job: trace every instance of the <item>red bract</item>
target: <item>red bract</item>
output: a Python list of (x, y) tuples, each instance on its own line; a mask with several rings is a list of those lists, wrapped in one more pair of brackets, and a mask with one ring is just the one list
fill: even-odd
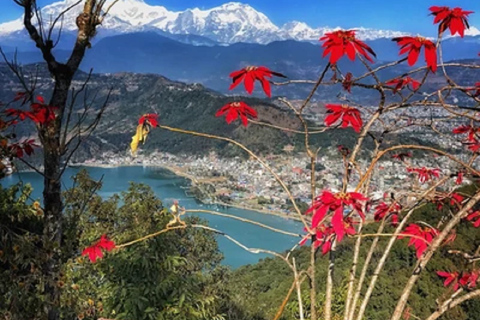
[(83, 250), (82, 255), (83, 256), (88, 255), (89, 258), (92, 263), (95, 263), (97, 260), (97, 258), (103, 258), (103, 254), (102, 249), (111, 252), (116, 246), (114, 242), (108, 239), (107, 235), (102, 235), (99, 241)]
[(17, 92), (13, 100), (13, 101), (17, 101), (22, 100), (22, 105), (26, 103), (29, 97), (30, 96), (26, 93), (28, 92)]
[(369, 54), (375, 57), (377, 56), (372, 49), (367, 45), (363, 42), (355, 38), (355, 30), (339, 30), (334, 32), (326, 33), (322, 38), (321, 36), (320, 41), (324, 41), (322, 45), (324, 49), (323, 58), (329, 54), (330, 54), (329, 62), (334, 65), (342, 56), (346, 54), (350, 60), (354, 61), (357, 52), (364, 57), (369, 61), (373, 63), (373, 61)]
[(55, 110), (58, 108), (44, 104), (44, 99), (40, 96), (37, 97), (37, 102), (31, 104), (31, 111), (25, 111), (13, 109), (8, 109), (5, 111), (7, 116), (12, 116), (17, 117), (22, 121), (28, 118), (32, 120), (36, 123), (43, 125), (47, 124), (56, 119)]
[(480, 141), (477, 140), (477, 139), (473, 139), (475, 140), (471, 142), (464, 142), (463, 144), (468, 146), (468, 149), (475, 153), (476, 153), (480, 152)]
[(468, 90), (474, 91), (473, 96), (473, 97), (477, 97), (480, 96), (480, 82), (476, 82), (475, 85), (475, 87)]
[(353, 76), (352, 73), (348, 72), (345, 77), (343, 81), (342, 80), (342, 85), (343, 89), (351, 93), (351, 87), (353, 83), (352, 80)]
[(466, 219), (469, 221), (471, 221), (474, 227), (476, 228), (480, 227), (480, 211), (476, 211), (469, 214)]
[(396, 203), (392, 204), (388, 204), (384, 202), (381, 202), (376, 206), (374, 216), (374, 220), (378, 222), (382, 220), (387, 216), (391, 217), (393, 227), (394, 226), (398, 224), (398, 216), (402, 210), (402, 206), (400, 204)]
[(39, 147), (39, 145), (35, 144), (35, 140), (33, 139), (29, 139), (31, 140), (26, 140), (21, 143), (15, 143), (9, 146), (8, 148), (10, 153), (18, 158), (22, 158), (24, 155), (24, 153), (28, 155), (29, 156), (33, 154), (34, 152), (34, 147)]
[(465, 198), (461, 195), (457, 193), (452, 193), (450, 199), (450, 203), (453, 207), (454, 205), (460, 207), (460, 206)]
[(467, 133), (467, 141), (474, 142), (476, 141), (477, 132), (478, 133), (480, 132), (480, 128), (477, 127), (477, 128), (470, 125), (461, 125), (461, 126), (454, 128), (452, 132), (454, 134), (463, 134)]
[(17, 118), (22, 121), (26, 119), (27, 117), (33, 120), (34, 120), (34, 117), (32, 113), (31, 112), (25, 111), (10, 108), (5, 110), (6, 116), (13, 117)]
[(444, 287), (449, 287), (447, 286), (453, 285), (454, 292), (455, 291), (457, 291), (459, 287), (459, 273), (457, 272), (453, 272), (437, 271), (437, 275), (443, 278), (445, 278), (444, 283), (443, 282)]
[(265, 78), (270, 78), (274, 75), (280, 77), (287, 78), (286, 76), (280, 73), (274, 72), (267, 68), (262, 66), (258, 67), (250, 66), (245, 68), (231, 73), (230, 76), (233, 82), (229, 89), (231, 90), (238, 86), (243, 79), (246, 91), (250, 94), (252, 94), (254, 87), (254, 83), (257, 79), (262, 85), (262, 87), (265, 93), (268, 97), (271, 97), (271, 89), (270, 82)]
[(437, 230), (431, 227), (422, 227), (416, 224), (410, 224), (398, 238), (401, 239), (405, 237), (410, 237), (410, 242), (409, 240), (408, 246), (415, 246), (417, 258), (420, 258), (424, 252), (428, 247), (428, 246), (438, 234)]
[(404, 153), (400, 153), (392, 155), (392, 158), (395, 159), (402, 161), (405, 161), (406, 158), (410, 158), (412, 157), (412, 153), (411, 152), (408, 152)]
[(435, 17), (434, 24), (440, 23), (439, 26), (439, 34), (442, 34), (447, 28), (450, 29), (451, 35), (458, 34), (463, 38), (465, 29), (469, 28), (467, 17), (470, 14), (474, 11), (465, 11), (461, 8), (457, 7), (453, 9), (445, 6), (440, 7), (438, 6), (433, 6), (429, 8), (429, 9)]
[(323, 224), (319, 226), (318, 227), (316, 231), (316, 236), (313, 245), (316, 248), (321, 247), (323, 255), (327, 254), (331, 249), (334, 238), (335, 233), (333, 227), (329, 227), (324, 224)]
[(479, 271), (474, 271), (470, 272), (463, 272), (462, 276), (459, 281), (460, 285), (468, 289), (472, 289), (475, 288), (479, 277)]
[(355, 192), (343, 193), (337, 193), (335, 194), (328, 191), (323, 191), (320, 195), (316, 197), (311, 207), (306, 212), (306, 214), (313, 213), (312, 220), (312, 229), (316, 229), (326, 216), (329, 211), (333, 212), (331, 220), (331, 224), (339, 242), (342, 240), (346, 232), (348, 235), (351, 229), (345, 225), (345, 222), (349, 223), (352, 221), (344, 219), (344, 211), (345, 207), (350, 207), (356, 211), (364, 221), (365, 217), (363, 210), (364, 202), (369, 200), (360, 193)]
[(437, 58), (436, 47), (433, 42), (422, 37), (414, 37), (407, 36), (403, 37), (393, 38), (392, 40), (397, 42), (398, 45), (401, 46), (400, 55), (408, 53), (408, 65), (413, 66), (417, 61), (422, 47), (424, 47), (425, 60), (427, 64), (431, 71), (435, 73), (437, 68)]
[(458, 173), (457, 171), (455, 183), (458, 185), (460, 185), (464, 182), (463, 181), (464, 172), (460, 171)]
[(387, 81), (385, 85), (394, 86), (393, 94), (394, 93), (396, 93), (401, 90), (405, 87), (409, 85), (411, 85), (411, 89), (413, 90), (417, 90), (420, 86), (420, 82), (411, 78), (412, 77), (405, 76), (407, 77), (393, 79), (389, 81)]
[(442, 244), (444, 246), (454, 242), (456, 240), (457, 234), (455, 229), (453, 229), (444, 240)]
[(144, 125), (145, 123), (153, 127), (157, 127), (158, 125), (158, 115), (156, 114), (144, 114), (139, 120), (139, 125)]
[(327, 112), (327, 116), (325, 119), (325, 126), (331, 126), (336, 123), (340, 118), (341, 120), (342, 128), (347, 128), (345, 127), (351, 126), (356, 132), (360, 132), (363, 122), (361, 118), (360, 112), (358, 109), (345, 105), (331, 104), (327, 104), (324, 106), (328, 109)]
[(418, 179), (421, 184), (422, 184), (431, 180), (435, 177), (439, 179), (441, 171), (440, 169), (431, 169), (424, 167), (422, 168), (407, 168), (407, 171), (410, 172), (416, 173), (418, 175)]
[(249, 106), (244, 102), (231, 102), (224, 106), (217, 112), (215, 116), (218, 117), (226, 114), (226, 122), (229, 124), (240, 117), (242, 122), (246, 128), (248, 124), (248, 115), (252, 118), (257, 118), (257, 113), (254, 109)]

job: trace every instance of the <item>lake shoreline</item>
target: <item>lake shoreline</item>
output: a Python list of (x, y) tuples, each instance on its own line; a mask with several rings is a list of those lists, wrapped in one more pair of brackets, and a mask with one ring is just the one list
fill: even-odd
[[(131, 164), (126, 163), (124, 164), (114, 164), (92, 163), (76, 163), (68, 166), (72, 168), (77, 168), (86, 167), (112, 169), (122, 167), (143, 167), (158, 168), (163, 169), (172, 173), (177, 176), (184, 178), (190, 181), (195, 183), (199, 183), (197, 178), (193, 176), (176, 169), (175, 167), (159, 164), (139, 164), (141, 163)], [(229, 207), (246, 210), (253, 211), (264, 214), (269, 215), (277, 216), (289, 220), (301, 221), (301, 219), (296, 216), (270, 210), (264, 208), (260, 209), (235, 203), (226, 203), (218, 201), (206, 202), (203, 201), (197, 197), (193, 197), (198, 201), (204, 204), (212, 205), (216, 205)]]

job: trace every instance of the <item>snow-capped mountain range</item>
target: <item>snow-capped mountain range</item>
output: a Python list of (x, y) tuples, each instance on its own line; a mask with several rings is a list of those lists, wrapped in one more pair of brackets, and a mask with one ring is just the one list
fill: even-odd
[[(249, 5), (236, 2), (232, 2), (207, 10), (201, 10), (197, 8), (177, 12), (169, 11), (165, 7), (149, 5), (143, 0), (119, 0), (111, 9), (101, 28), (100, 36), (104, 36), (143, 31), (155, 31), (177, 35), (191, 35), (205, 37), (220, 43), (229, 44), (241, 42), (265, 44), (274, 41), (291, 39), (299, 41), (317, 41), (323, 34), (340, 28), (334, 28), (324, 27), (315, 29), (302, 22), (292, 21), (280, 27), (271, 22), (269, 18)], [(360, 27), (356, 28), (358, 39), (367, 40), (372, 40), (380, 38), (388, 38), (405, 35), (405, 32), (386, 30), (379, 30)], [(66, 0), (53, 3), (42, 8), (42, 16), (45, 21), (49, 21), (67, 8), (79, 1), (76, 0)], [(0, 39), (10, 37), (23, 31), (22, 17), (15, 20), (0, 24)], [(77, 31), (75, 20), (82, 8), (80, 4), (65, 14), (63, 21), (63, 29), (69, 31)], [(480, 31), (472, 27), (468, 35), (480, 35)], [(113, 1), (109, 0), (106, 7)]]

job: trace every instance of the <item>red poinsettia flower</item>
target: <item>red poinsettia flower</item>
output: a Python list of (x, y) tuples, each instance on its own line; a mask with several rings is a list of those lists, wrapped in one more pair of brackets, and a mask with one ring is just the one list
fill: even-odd
[(39, 147), (39, 145), (35, 144), (35, 140), (34, 139), (30, 139), (24, 141), (20, 143), (15, 143), (8, 146), (8, 149), (10, 153), (18, 158), (22, 158), (26, 153), (29, 156), (33, 154), (34, 153), (34, 149), (35, 147)]
[(400, 161), (405, 161), (406, 158), (410, 158), (412, 157), (412, 153), (410, 152), (405, 152), (407, 153), (403, 152), (405, 153), (400, 153), (392, 155), (392, 158)]
[(440, 169), (431, 169), (424, 167), (421, 168), (407, 168), (407, 171), (412, 173), (412, 172), (417, 174), (418, 176), (419, 182), (422, 184), (431, 180), (435, 177), (439, 179), (441, 171)]
[(352, 207), (364, 221), (365, 217), (363, 206), (368, 199), (361, 194), (356, 192), (342, 193), (337, 193), (335, 194), (328, 191), (323, 191), (320, 195), (316, 197), (311, 207), (306, 211), (306, 215), (312, 213), (312, 229), (316, 229), (325, 218), (330, 211), (333, 212), (331, 220), (331, 224), (338, 240), (341, 241), (344, 235), (352, 230), (345, 226), (344, 210), (347, 207)]
[(153, 127), (157, 127), (158, 125), (158, 115), (156, 114), (144, 114), (139, 120), (139, 125), (144, 125), (145, 123)]
[(32, 112), (31, 113), (33, 117), (32, 120), (37, 123), (44, 125), (49, 123), (55, 120), (56, 117), (55, 110), (59, 108), (51, 106), (45, 104), (44, 98), (41, 96), (37, 96), (37, 101), (39, 102), (33, 103), (31, 105)]
[(410, 240), (407, 246), (415, 246), (417, 258), (420, 258), (425, 251), (428, 247), (428, 246), (433, 240), (439, 234), (437, 230), (432, 227), (422, 227), (416, 224), (411, 224), (407, 226), (401, 236), (397, 237), (400, 239), (410, 236)]
[(459, 273), (457, 272), (453, 272), (437, 271), (437, 275), (443, 278), (445, 278), (444, 283), (443, 282), (444, 287), (449, 287), (447, 286), (453, 285), (454, 292), (455, 291), (457, 291), (460, 285), (459, 280)]
[(328, 109), (327, 112), (327, 116), (325, 119), (325, 126), (331, 126), (336, 123), (340, 118), (341, 120), (342, 128), (347, 128), (345, 127), (351, 126), (356, 132), (360, 132), (363, 122), (361, 118), (360, 112), (358, 109), (345, 105), (331, 104), (327, 104), (324, 106)]
[(82, 255), (83, 256), (88, 255), (89, 258), (92, 263), (96, 262), (98, 257), (99, 259), (103, 258), (103, 254), (102, 249), (111, 252), (116, 246), (114, 242), (108, 239), (107, 235), (102, 235), (99, 241), (83, 250)]
[(257, 113), (254, 109), (249, 106), (244, 102), (231, 102), (222, 107), (216, 114), (215, 116), (218, 117), (222, 116), (226, 113), (226, 122), (229, 124), (240, 117), (241, 121), (246, 128), (248, 124), (248, 116), (252, 118), (257, 118)]
[(471, 221), (474, 227), (476, 228), (480, 227), (480, 211), (476, 211), (469, 214), (466, 219), (469, 221)]
[(431, 71), (435, 73), (437, 68), (437, 58), (436, 47), (433, 42), (422, 37), (413, 37), (407, 36), (403, 37), (399, 37), (391, 39), (401, 46), (400, 55), (408, 53), (408, 65), (413, 66), (417, 61), (422, 47), (424, 47), (425, 60), (427, 64)]
[(467, 133), (468, 134), (467, 139), (467, 141), (473, 142), (476, 141), (477, 133), (479, 133), (480, 131), (480, 127), (474, 127), (470, 125), (461, 125), (461, 126), (454, 128), (452, 132), (454, 134), (463, 134)]
[(460, 206), (462, 203), (464, 199), (464, 197), (463, 196), (455, 192), (451, 194), (450, 199), (450, 205), (454, 206)]
[(476, 153), (480, 152), (480, 141), (476, 139), (472, 140), (474, 141), (468, 142), (463, 142), (463, 144), (468, 146), (468, 149), (475, 153)]
[(463, 272), (462, 276), (459, 281), (460, 285), (468, 289), (472, 289), (475, 288), (479, 277), (479, 271), (474, 271), (470, 272)]
[(429, 8), (429, 9), (435, 17), (434, 24), (440, 23), (439, 26), (439, 34), (442, 34), (447, 28), (450, 29), (451, 35), (458, 34), (463, 38), (465, 29), (469, 28), (467, 17), (470, 14), (474, 11), (465, 11), (461, 8), (457, 7), (453, 9), (445, 6), (440, 7), (438, 6), (433, 6)]
[(352, 83), (353, 74), (350, 72), (348, 72), (345, 77), (343, 81), (342, 80), (342, 85), (343, 89), (347, 91), (349, 93), (351, 93), (351, 89), (353, 82)]
[(313, 244), (315, 248), (321, 247), (323, 255), (327, 254), (331, 249), (335, 234), (333, 227), (325, 225), (326, 224), (322, 224), (317, 227), (315, 240)]
[(330, 54), (329, 62), (334, 65), (340, 58), (346, 54), (350, 60), (354, 61), (357, 52), (364, 57), (369, 61), (373, 63), (373, 61), (370, 55), (376, 57), (375, 53), (370, 47), (360, 40), (356, 39), (355, 34), (355, 30), (340, 30), (327, 33), (326, 32), (324, 36), (320, 38), (320, 41), (324, 41), (322, 45), (324, 49), (323, 56), (324, 57)]
[(16, 117), (22, 121), (28, 118), (32, 120), (36, 123), (43, 125), (47, 124), (55, 120), (56, 116), (55, 111), (57, 108), (44, 104), (44, 98), (38, 95), (37, 100), (39, 102), (35, 102), (31, 104), (31, 111), (25, 111), (13, 109), (9, 109), (5, 110), (7, 116)]
[(271, 97), (271, 89), (270, 82), (265, 78), (271, 78), (273, 75), (278, 77), (287, 78), (286, 76), (280, 73), (272, 71), (267, 68), (262, 66), (258, 67), (254, 66), (249, 66), (242, 69), (231, 73), (230, 76), (233, 82), (228, 90), (231, 90), (238, 86), (243, 80), (246, 91), (250, 94), (252, 94), (254, 87), (254, 81), (259, 80), (265, 93), (269, 97)]
[(402, 206), (396, 202), (392, 204), (388, 204), (384, 202), (380, 202), (375, 208), (374, 216), (374, 220), (377, 222), (383, 220), (385, 216), (390, 217), (391, 217), (393, 227), (394, 225), (395, 227), (398, 223), (398, 217), (402, 209)]
[(409, 85), (411, 85), (411, 89), (415, 91), (416, 90), (420, 87), (420, 82), (411, 78), (412, 77), (407, 76), (406, 77), (393, 79), (386, 82), (386, 85), (393, 86), (394, 86), (393, 94), (394, 93), (396, 93), (401, 90), (405, 87)]

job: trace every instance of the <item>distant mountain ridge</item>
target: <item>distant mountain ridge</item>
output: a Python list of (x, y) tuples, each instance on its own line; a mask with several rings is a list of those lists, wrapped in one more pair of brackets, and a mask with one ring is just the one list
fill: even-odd
[[(171, 11), (162, 6), (149, 5), (142, 0), (120, 0), (112, 8), (102, 25), (101, 37), (136, 32), (153, 31), (175, 35), (192, 35), (204, 37), (214, 42), (229, 44), (240, 42), (265, 44), (273, 41), (286, 40), (290, 39), (300, 41), (316, 41), (325, 33), (339, 28), (324, 27), (318, 28), (312, 28), (303, 22), (297, 21), (289, 22), (280, 27), (276, 25), (264, 14), (256, 10), (252, 6), (238, 2), (231, 2), (206, 10), (195, 8), (177, 12)], [(358, 38), (364, 40), (371, 40), (405, 35), (405, 32), (388, 30), (380, 30), (358, 27), (357, 32)], [(60, 13), (77, 2), (77, 0), (65, 0), (53, 3), (42, 8), (42, 15), (47, 21), (51, 17), (55, 17)], [(0, 41), (19, 34), (23, 29), (22, 17), (15, 20), (0, 24)], [(66, 32), (72, 32), (76, 30), (75, 20), (82, 8), (78, 5), (65, 14), (63, 28)], [(109, 0), (107, 5), (113, 1)]]
[[(228, 75), (233, 71), (249, 65), (263, 65), (286, 75), (291, 79), (316, 79), (329, 60), (322, 57), (323, 52), (321, 47), (312, 43), (289, 40), (272, 42), (265, 45), (258, 44), (238, 43), (227, 46), (195, 46), (183, 43), (152, 32), (138, 32), (140, 33), (125, 34), (104, 38), (95, 43), (87, 53), (81, 67), (85, 72), (93, 68), (94, 73), (106, 73), (127, 72), (160, 74), (169, 78), (188, 83), (198, 83), (223, 93), (236, 94), (243, 92), (240, 87), (233, 91), (228, 91), (229, 81)], [(480, 45), (480, 36), (461, 39), (453, 38), (445, 40), (443, 46), (443, 54), (445, 61), (464, 59), (478, 59), (478, 52)], [(377, 54), (376, 64), (399, 59), (397, 43), (384, 38), (366, 41)], [(309, 85), (293, 85), (289, 86), (274, 87), (273, 93), (291, 98), (302, 98), (308, 94)], [(352, 62), (345, 57), (339, 61), (340, 70), (358, 75), (366, 71), (360, 61)], [(380, 73), (385, 81), (413, 69), (406, 62)], [(18, 60), (25, 64), (43, 62), (41, 54), (38, 50), (17, 53)], [(56, 50), (55, 55), (59, 61), (66, 61), (70, 50)], [(319, 98), (338, 93), (323, 89), (319, 94)], [(423, 53), (416, 66), (421, 66), (424, 60)]]

